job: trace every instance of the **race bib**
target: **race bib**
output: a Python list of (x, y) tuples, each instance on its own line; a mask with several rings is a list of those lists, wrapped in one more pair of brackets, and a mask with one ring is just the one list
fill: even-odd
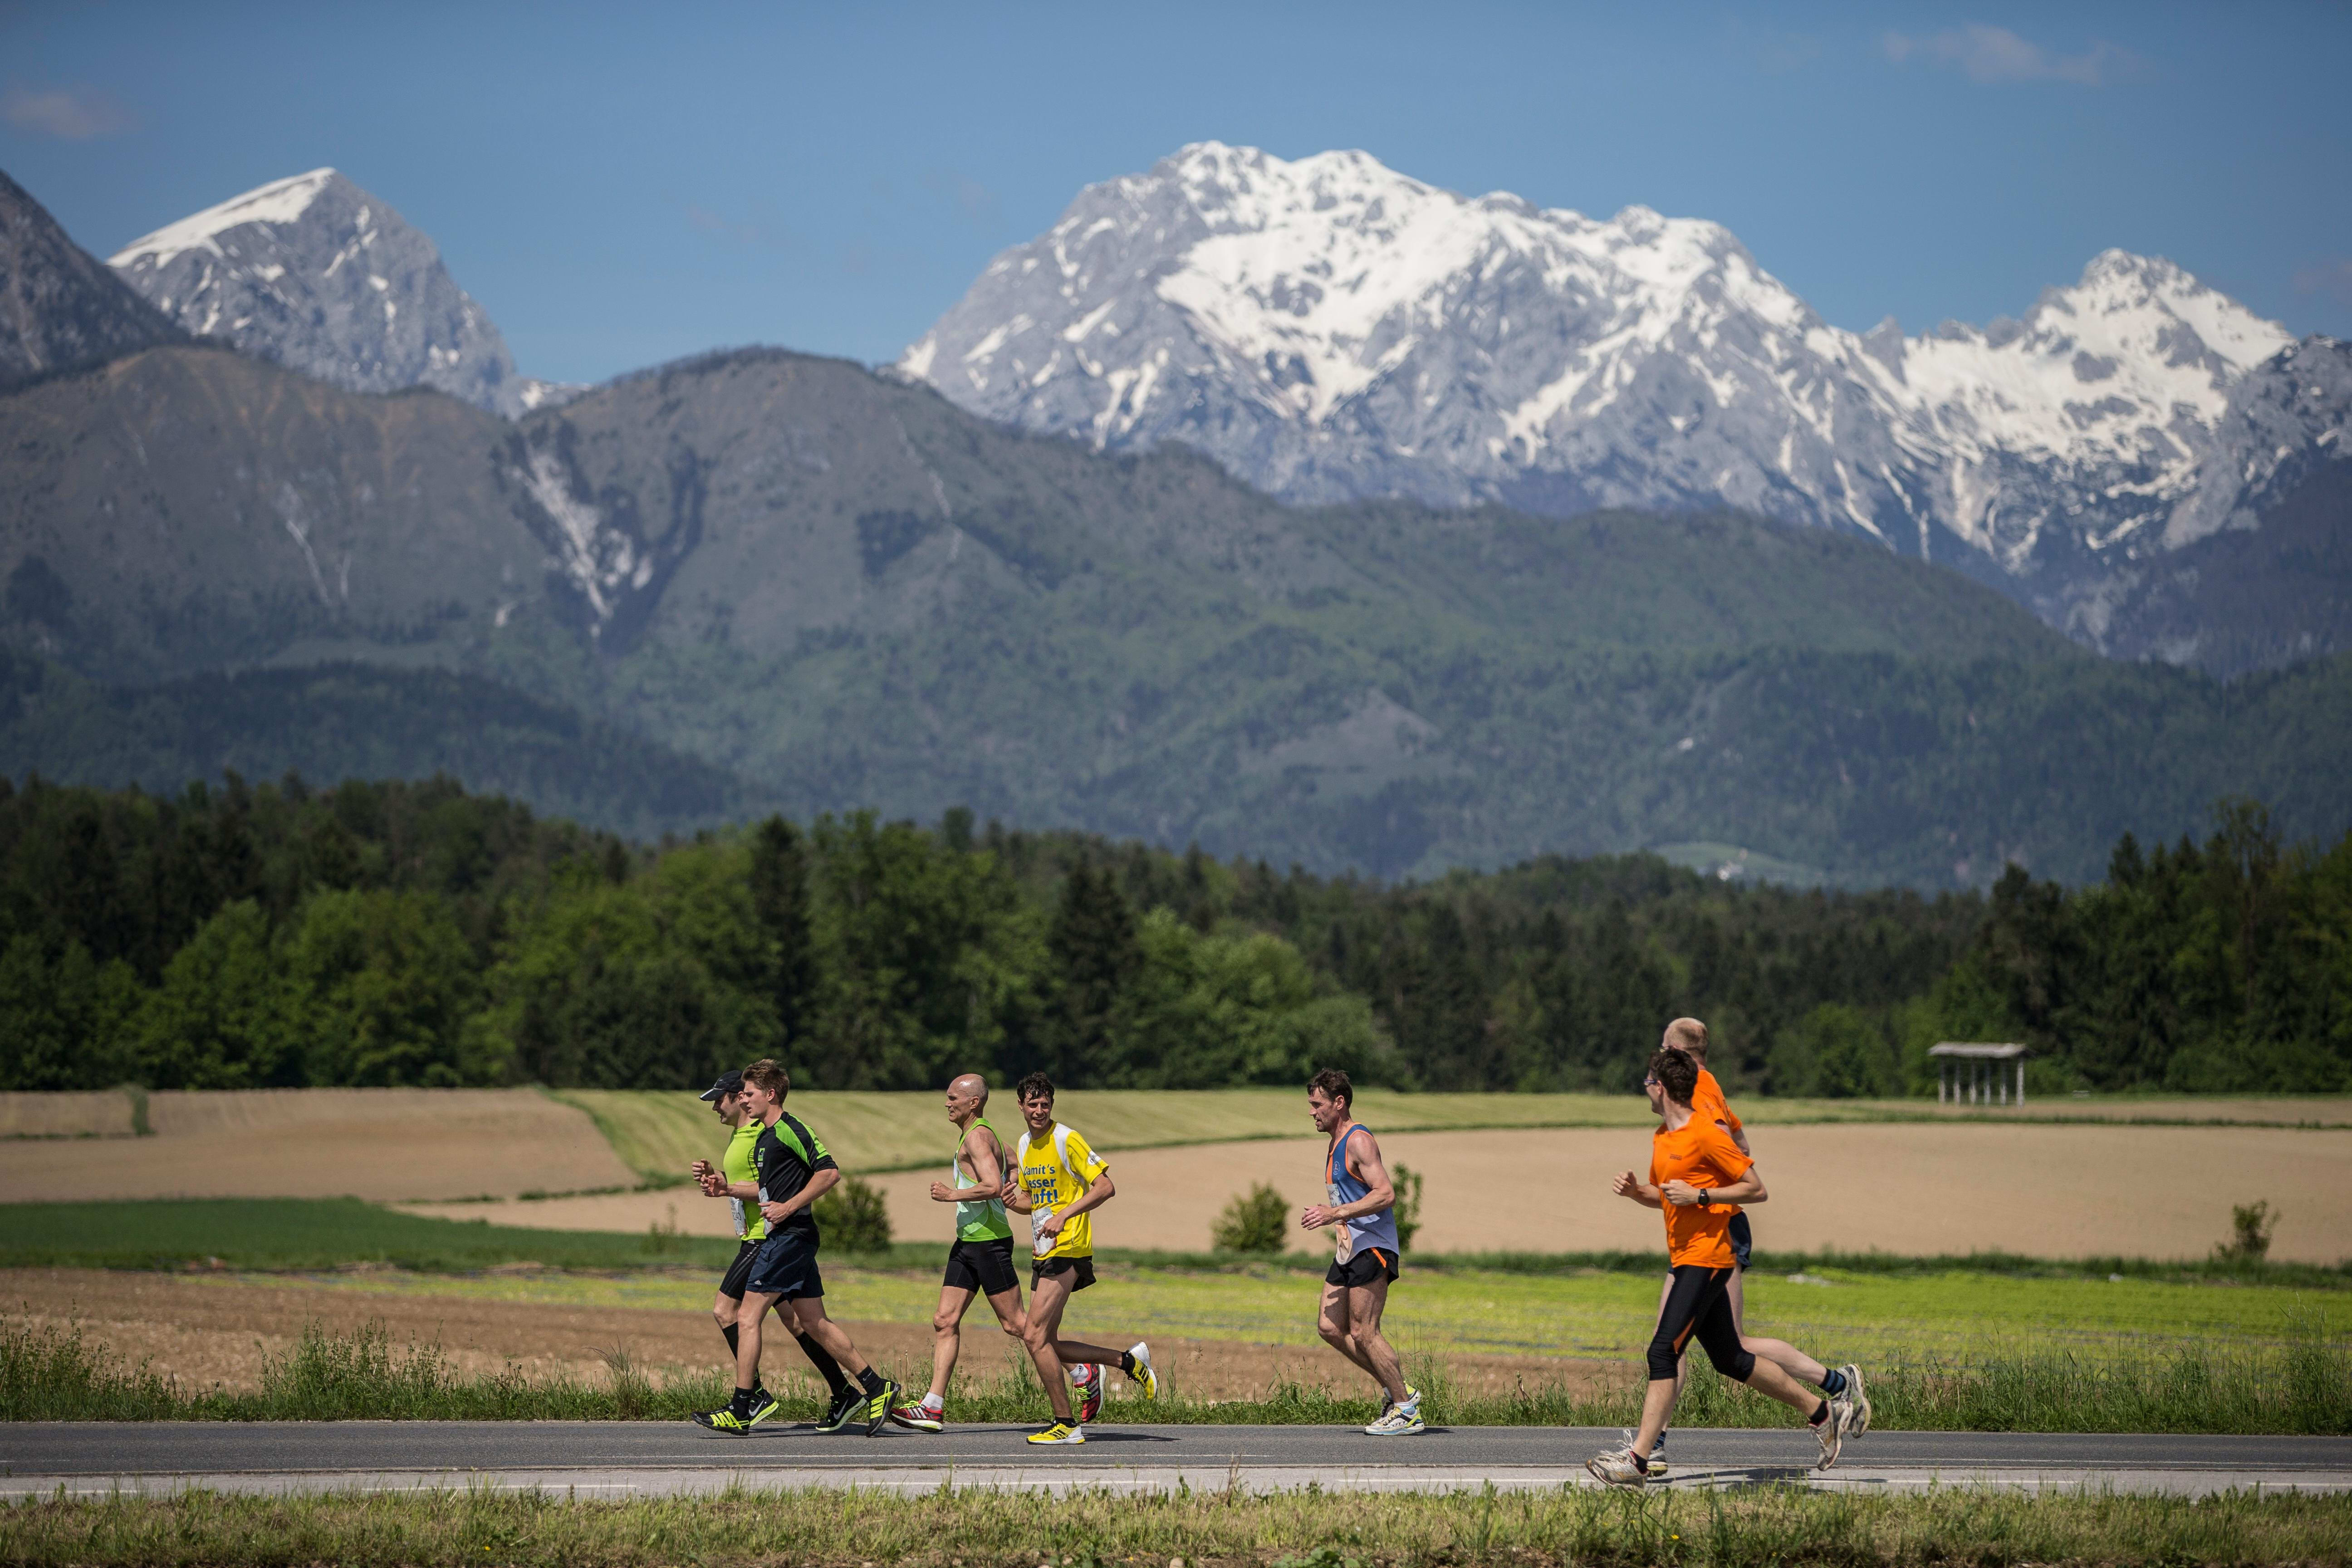
[(1057, 1237), (1044, 1231), (1043, 1226), (1055, 1212), (1051, 1207), (1040, 1205), (1034, 1209), (1033, 1218), (1033, 1255), (1042, 1258), (1048, 1254), (1055, 1243)]
[(739, 1237), (748, 1235), (749, 1226), (745, 1205), (740, 1198), (730, 1197), (730, 1200), (735, 1230)]
[[(1346, 1221), (1339, 1221), (1336, 1226), (1335, 1262), (1344, 1265), (1351, 1260), (1355, 1237), (1352, 1228)], [(1329, 1206), (1336, 1208), (1343, 1203), (1338, 1184), (1327, 1184), (1327, 1199)]]

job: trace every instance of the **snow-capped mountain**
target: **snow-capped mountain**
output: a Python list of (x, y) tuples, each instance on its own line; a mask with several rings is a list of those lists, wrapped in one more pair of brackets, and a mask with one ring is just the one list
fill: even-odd
[(423, 384), (509, 416), (564, 399), (580, 390), (520, 377), (496, 324), (448, 274), (433, 242), (384, 203), (332, 169), (322, 168), (259, 187), (147, 235), (110, 258), (118, 274), (191, 333), (225, 339), (236, 347), (352, 390), (381, 393)]
[(2097, 643), (2101, 587), (2130, 559), (2200, 538), (2232, 515), (2209, 497), (2238, 485), (2248, 457), (2218, 432), (2242, 425), (2232, 393), (2294, 342), (2292, 335), (2164, 260), (2109, 250), (2019, 319), (1906, 338), (1891, 320), (1865, 334), (1831, 327), (1718, 225), (1630, 207), (1605, 221), (1497, 194), (1470, 198), (1413, 181), (1354, 151), (1286, 161), (1256, 150), (1204, 142), (1139, 174), (1087, 188), (1049, 232), (1001, 256), (898, 364), (971, 411), (1111, 448), (1175, 439), (1202, 448), (1248, 481), (1295, 501), (1402, 493), (1444, 505), (1489, 500), (1556, 514), (1610, 505), (1674, 508), (1726, 504), (1792, 521), (1844, 527), (2004, 584), (2050, 619)]

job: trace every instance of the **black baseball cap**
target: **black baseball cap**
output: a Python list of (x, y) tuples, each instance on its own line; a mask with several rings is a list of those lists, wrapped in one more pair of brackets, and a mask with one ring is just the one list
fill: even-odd
[(699, 1097), (702, 1101), (713, 1102), (740, 1091), (745, 1081), (743, 1073), (739, 1069), (729, 1069), (720, 1075), (712, 1087)]

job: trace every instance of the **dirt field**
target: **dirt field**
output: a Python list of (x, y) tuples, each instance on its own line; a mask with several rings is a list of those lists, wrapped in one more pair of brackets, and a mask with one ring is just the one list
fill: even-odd
[(134, 1131), (131, 1099), (120, 1090), (89, 1092), (0, 1093), (0, 1139), (130, 1136)]
[[(1937, 1254), (1996, 1248), (2032, 1256), (2200, 1258), (2230, 1232), (2231, 1205), (2268, 1197), (2281, 1212), (2272, 1254), (2280, 1259), (2332, 1263), (2352, 1256), (2352, 1205), (2299, 1197), (2352, 1184), (2352, 1131), (2225, 1127), (2141, 1127), (1982, 1122), (1759, 1128), (1753, 1142), (1772, 1197), (1752, 1215), (1764, 1247)], [(1659, 1216), (1607, 1193), (1613, 1171), (1647, 1165), (1648, 1135), (1636, 1128), (1391, 1134), (1381, 1141), (1390, 1161), (1408, 1163), (1426, 1179), (1420, 1251), (1578, 1250), (1662, 1247)], [(1229, 1199), (1265, 1181), (1298, 1205), (1318, 1186), (1323, 1141), (1311, 1138), (1120, 1152), (1108, 1162), (1119, 1192), (1096, 1227), (1098, 1246), (1207, 1250), (1213, 1219)], [(675, 1208), (681, 1231), (726, 1235), (723, 1205), (698, 1202), (689, 1192), (406, 1209), (554, 1228), (643, 1230)], [(929, 1171), (879, 1175), (900, 1239), (947, 1241), (952, 1208), (928, 1199)]]
[[(250, 1389), (257, 1384), (265, 1356), (288, 1354), (310, 1321), (342, 1332), (381, 1321), (396, 1345), (438, 1343), (453, 1367), (468, 1373), (495, 1372), (512, 1361), (534, 1375), (604, 1379), (603, 1349), (625, 1347), (639, 1367), (706, 1369), (720, 1363), (724, 1346), (704, 1311), (573, 1305), (341, 1289), (288, 1279), (261, 1282), (189, 1276), (68, 1270), (0, 1270), (0, 1316), (13, 1322), (79, 1323), (89, 1342), (135, 1361), (142, 1358), (191, 1388)], [(1154, 1357), (1171, 1383), (1193, 1398), (1225, 1399), (1261, 1397), (1280, 1378), (1361, 1393), (1361, 1378), (1327, 1350), (1221, 1341), (1155, 1340)], [(1582, 1386), (1625, 1373), (1622, 1364), (1546, 1357), (1463, 1355), (1450, 1358), (1457, 1383), (1474, 1392), (1504, 1392), (1517, 1379)], [(893, 1375), (927, 1386), (932, 1334), (924, 1325), (853, 1321), (845, 1326), (861, 1349)], [(999, 1374), (1007, 1344), (982, 1306), (966, 1323), (962, 1373), (992, 1380)], [(814, 1380), (796, 1352), (785, 1346), (767, 1370)]]
[[(153, 1093), (149, 1101), (150, 1138), (0, 1139), (0, 1195), (16, 1202), (153, 1196), (358, 1196), (375, 1199), (443, 1199), (530, 1190), (568, 1191), (636, 1184), (637, 1177), (613, 1152), (586, 1114), (530, 1089), (461, 1090), (357, 1089)], [(77, 1098), (124, 1102), (120, 1095)]]

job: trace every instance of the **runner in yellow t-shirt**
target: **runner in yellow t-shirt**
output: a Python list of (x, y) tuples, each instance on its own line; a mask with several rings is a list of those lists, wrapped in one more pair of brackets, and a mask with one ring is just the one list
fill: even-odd
[(1116, 1194), (1107, 1165), (1078, 1132), (1054, 1120), (1055, 1087), (1045, 1073), (1032, 1072), (1016, 1086), (1016, 1098), (1026, 1126), (1003, 1196), (1009, 1209), (1032, 1216), (1033, 1285), (1024, 1337), (1052, 1405), (1055, 1422), (1027, 1440), (1038, 1444), (1083, 1444), (1083, 1423), (1074, 1417), (1064, 1384), (1065, 1368), (1087, 1363), (1116, 1364), (1152, 1399), (1158, 1397), (1158, 1384), (1143, 1341), (1125, 1352), (1059, 1338), (1060, 1321), (1070, 1295), (1095, 1283), (1090, 1214)]

